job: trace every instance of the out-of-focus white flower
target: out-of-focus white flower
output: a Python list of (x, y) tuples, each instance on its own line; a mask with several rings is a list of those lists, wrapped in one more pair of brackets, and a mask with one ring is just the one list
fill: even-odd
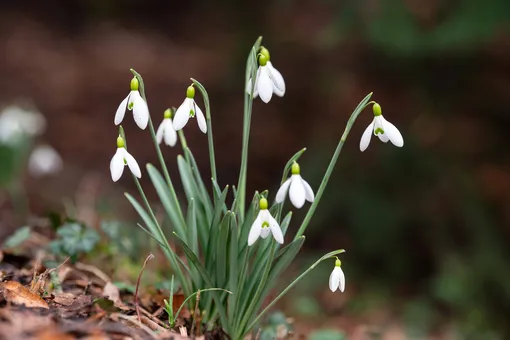
[(31, 137), (39, 135), (43, 133), (46, 127), (46, 122), (43, 116), (39, 112), (26, 110), (16, 106), (11, 106), (4, 108), (0, 114), (0, 143), (7, 144), (15, 144), (26, 135)]
[(172, 120), (171, 116), (172, 112), (171, 109), (167, 109), (164, 113), (164, 118), (157, 130), (156, 137), (159, 144), (160, 144), (164, 141), (166, 145), (171, 146), (175, 146), (177, 139), (177, 134), (174, 129)]
[(125, 147), (125, 143), (123, 138), (120, 135), (117, 139), (117, 150), (115, 154), (112, 158), (110, 164), (110, 169), (112, 180), (115, 182), (119, 180), (123, 173), (126, 164), (135, 177), (141, 178), (141, 171), (139, 166), (137, 162), (133, 156), (126, 151)]
[[(280, 72), (275, 68), (270, 60), (270, 56), (269, 52), (265, 47), (261, 47), (258, 57), (259, 66), (257, 72), (253, 94), (254, 98), (260, 96), (261, 100), (267, 103), (271, 100), (273, 93), (281, 97), (284, 96), (286, 88), (284, 79)], [(252, 87), (252, 79), (250, 78), (246, 85), (246, 92), (251, 95)]]
[(30, 156), (28, 162), (28, 166), (29, 172), (33, 177), (38, 177), (46, 175), (50, 175), (59, 172), (63, 167), (63, 162), (61, 157), (51, 146), (47, 145), (40, 145), (35, 148), (32, 152)]
[(145, 129), (147, 127), (149, 119), (149, 112), (147, 104), (138, 91), (139, 87), (139, 81), (135, 76), (131, 81), (130, 87), (131, 91), (118, 107), (114, 120), (115, 125), (119, 125), (123, 121), (125, 114), (126, 110), (133, 110), (133, 116), (136, 123), (141, 129)]
[(341, 261), (337, 258), (335, 263), (335, 267), (332, 272), (330, 276), (329, 283), (329, 287), (332, 292), (334, 292), (338, 289), (342, 292), (344, 292), (345, 288), (345, 276), (341, 268)]
[(291, 177), (284, 182), (281, 186), (277, 193), (275, 201), (282, 204), (288, 191), (290, 200), (295, 207), (299, 209), (303, 206), (306, 200), (310, 202), (314, 202), (314, 195), (313, 191), (308, 183), (301, 177), (300, 172), (300, 167), (298, 163), (294, 162), (291, 168)]
[(260, 237), (264, 239), (268, 237), (271, 232), (274, 238), (278, 243), (283, 244), (284, 240), (282, 231), (278, 223), (271, 215), (268, 209), (268, 203), (266, 198), (261, 198), (259, 202), (260, 211), (254, 222), (251, 227), (248, 237), (248, 247), (254, 244), (256, 240)]
[(362, 152), (366, 150), (369, 145), (371, 139), (372, 133), (377, 136), (382, 142), (387, 143), (388, 139), (393, 144), (398, 147), (402, 147), (404, 143), (402, 135), (396, 127), (382, 116), (382, 111), (380, 105), (375, 102), (373, 106), (374, 120), (365, 130), (360, 141), (360, 149)]
[(187, 89), (186, 93), (186, 97), (183, 102), (176, 111), (173, 123), (174, 130), (177, 131), (183, 128), (187, 123), (190, 117), (192, 118), (196, 117), (198, 125), (200, 129), (203, 133), (207, 133), (207, 126), (204, 114), (194, 100), (195, 92), (193, 85), (190, 85)]

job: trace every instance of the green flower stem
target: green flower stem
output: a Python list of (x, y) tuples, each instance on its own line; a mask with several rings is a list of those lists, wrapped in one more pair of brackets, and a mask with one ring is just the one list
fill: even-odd
[[(332, 258), (341, 253), (346, 251), (342, 249), (337, 250), (324, 255), (313, 264), (304, 272), (300, 275), (293, 281), (274, 299), (268, 304), (265, 309), (260, 312), (250, 325), (245, 329), (251, 330), (262, 316), (292, 288), (303, 278), (310, 272), (319, 264), (323, 261)], [(240, 338), (245, 335), (243, 333)]]
[(301, 237), (304, 233), (312, 217), (326, 187), (336, 164), (340, 153), (348, 135), (354, 123), (359, 115), (370, 103), (368, 103), (373, 93), (370, 93), (361, 101), (351, 115), (347, 123), (346, 127), (342, 136), (339, 142), (324, 176), (316, 195), (315, 199), (307, 213), (294, 239)]
[[(149, 129), (156, 149), (157, 155), (161, 165), (165, 179), (168, 185), (171, 194), (173, 199), (178, 202), (177, 196), (173, 185), (164, 159), (162, 153), (161, 149), (157, 140), (155, 131), (153, 123), (150, 114), (149, 117)], [(140, 94), (147, 104), (143, 79), (140, 74), (133, 69), (130, 69), (134, 76), (136, 76), (140, 83), (139, 88)], [(185, 225), (185, 221), (180, 205), (176, 205), (178, 212), (179, 218), (181, 221), (182, 225)]]
[(187, 163), (191, 165), (189, 157), (189, 152), (185, 152), (188, 148), (187, 141), (184, 134), (183, 130), (182, 129), (178, 131), (177, 131), (184, 155), (185, 158)]
[(197, 88), (201, 91), (205, 105), (206, 115), (207, 130), (210, 161), (211, 173), (212, 179), (218, 181), (217, 176), (215, 158), (214, 146), (212, 126), (210, 107), (209, 98), (207, 92), (203, 86), (203, 85), (193, 78), (190, 78)]
[(141, 185), (137, 177), (133, 175), (136, 186), (149, 213), (151, 218), (156, 226), (159, 234), (160, 239), (164, 242), (163, 247), (165, 254), (172, 264), (182, 286), (184, 292), (187, 295), (191, 293), (191, 290), (181, 268), (178, 264), (177, 260), (176, 255), (172, 250), (156, 217), (149, 203)]
[[(242, 339), (245, 333), (244, 329), (250, 318), (253, 314), (260, 298), (263, 292), (266, 287), (268, 277), (271, 269), (271, 265), (274, 257), (276, 247), (276, 243), (273, 243), (270, 254), (267, 260), (266, 267), (256, 292), (248, 307), (247, 311), (241, 320), (239, 327), (237, 327), (237, 331), (241, 332), (237, 338)], [(249, 331), (252, 327), (251, 326), (247, 328)]]
[(247, 94), (245, 90), (244, 101), (243, 132), (241, 163), (238, 185), (237, 186), (237, 198), (236, 202), (240, 224), (244, 223), (245, 209), (246, 183), (248, 159), (248, 153), (249, 139), (253, 98), (257, 72), (257, 52), (260, 46), (263, 37), (259, 37), (253, 46), (247, 59), (245, 79), (245, 83), (246, 85), (251, 77), (252, 83), (251, 93)]

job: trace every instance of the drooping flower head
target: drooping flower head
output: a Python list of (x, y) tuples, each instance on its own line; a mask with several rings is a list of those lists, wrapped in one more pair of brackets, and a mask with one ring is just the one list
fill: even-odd
[(207, 126), (206, 122), (205, 117), (202, 111), (196, 103), (194, 99), (195, 93), (195, 89), (192, 83), (187, 89), (186, 93), (186, 97), (183, 102), (179, 107), (176, 112), (173, 122), (173, 126), (175, 131), (182, 129), (187, 123), (190, 118), (194, 118), (196, 117), (198, 125), (200, 129), (203, 133), (207, 133)]
[(40, 145), (35, 148), (32, 152), (29, 158), (28, 162), (28, 166), (29, 172), (32, 176), (37, 177), (54, 174), (61, 170), (63, 166), (63, 162), (62, 159), (55, 149), (48, 145)]
[(126, 110), (133, 111), (133, 116), (136, 123), (141, 129), (145, 129), (147, 127), (149, 119), (149, 112), (147, 104), (141, 96), (139, 92), (139, 80), (135, 77), (131, 80), (130, 87), (131, 91), (118, 107), (114, 120), (115, 125), (119, 125), (123, 121), (125, 114)]
[(42, 114), (35, 110), (26, 110), (17, 106), (10, 106), (3, 109), (0, 113), (0, 144), (16, 145), (26, 137), (32, 137), (37, 136), (43, 133), (46, 127), (46, 120)]
[[(283, 77), (279, 71), (275, 68), (270, 60), (270, 53), (265, 47), (261, 46), (257, 59), (259, 67), (258, 66), (253, 94), (255, 99), (258, 95), (266, 104), (271, 100), (273, 93), (283, 98), (286, 89)], [(252, 89), (252, 79), (250, 78), (246, 86), (246, 92), (251, 95)]]
[(273, 236), (278, 243), (283, 244), (283, 234), (280, 227), (278, 223), (271, 215), (268, 209), (268, 203), (266, 198), (262, 197), (259, 202), (260, 211), (252, 225), (248, 237), (248, 247), (254, 244), (256, 240), (260, 237), (264, 239), (268, 237), (271, 232)]
[(159, 144), (160, 144), (164, 141), (166, 145), (171, 146), (175, 146), (177, 139), (177, 134), (173, 127), (172, 116), (172, 112), (171, 108), (164, 111), (164, 118), (157, 130), (156, 137)]
[(397, 128), (383, 117), (381, 107), (378, 103), (374, 103), (372, 108), (373, 108), (374, 119), (372, 123), (366, 128), (362, 136), (360, 143), (360, 149), (362, 152), (366, 150), (369, 145), (372, 135), (372, 133), (378, 137), (382, 142), (387, 143), (388, 139), (393, 144), (398, 147), (402, 147), (404, 143), (403, 138), (401, 134)]
[(293, 205), (297, 208), (301, 208), (304, 204), (306, 200), (310, 202), (314, 202), (314, 193), (309, 184), (301, 177), (300, 172), (300, 167), (298, 163), (294, 162), (291, 168), (291, 177), (284, 182), (281, 186), (277, 193), (275, 201), (278, 203), (282, 203), (285, 199), (288, 191), (289, 197)]
[(337, 258), (335, 262), (335, 267), (332, 272), (330, 276), (329, 283), (329, 287), (332, 292), (334, 292), (338, 289), (342, 292), (344, 292), (345, 288), (345, 276), (341, 268), (341, 261)]
[(119, 180), (123, 173), (126, 164), (135, 177), (141, 178), (141, 171), (137, 162), (133, 156), (126, 150), (125, 145), (125, 141), (120, 135), (117, 139), (117, 150), (111, 160), (110, 165), (110, 169), (112, 180), (115, 182)]

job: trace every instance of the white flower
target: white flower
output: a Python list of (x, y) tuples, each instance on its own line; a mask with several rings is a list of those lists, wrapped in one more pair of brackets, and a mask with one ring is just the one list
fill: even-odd
[(342, 292), (344, 292), (345, 288), (345, 276), (341, 268), (341, 263), (339, 259), (337, 259), (335, 265), (335, 267), (332, 272), (329, 279), (329, 287), (332, 292), (334, 292), (338, 289)]
[(4, 108), (0, 114), (0, 143), (11, 144), (15, 144), (22, 139), (25, 135), (32, 136), (37, 136), (44, 132), (46, 126), (46, 122), (43, 116), (39, 112), (26, 110), (20, 108), (16, 106), (11, 106)]
[(171, 117), (171, 110), (167, 109), (164, 114), (164, 118), (159, 127), (157, 131), (156, 136), (158, 143), (160, 144), (164, 141), (166, 145), (171, 146), (175, 146), (177, 139), (177, 134), (173, 127), (173, 123)]
[(374, 118), (373, 122), (366, 128), (362, 136), (360, 143), (360, 149), (362, 152), (366, 150), (370, 142), (372, 135), (372, 131), (381, 141), (385, 143), (389, 140), (393, 144), (398, 147), (402, 147), (404, 144), (403, 138), (401, 134), (397, 128), (391, 123), (384, 118), (381, 113), (381, 108), (379, 104), (375, 103), (373, 106)]
[[(271, 64), (269, 52), (266, 48), (262, 47), (258, 58), (259, 68), (258, 67), (253, 94), (255, 99), (258, 95), (266, 104), (270, 101), (273, 93), (283, 98), (286, 89), (284, 80), (282, 74)], [(252, 88), (252, 79), (250, 78), (247, 83), (246, 88), (247, 93), (251, 94)]]
[(136, 123), (141, 129), (145, 129), (147, 127), (149, 119), (149, 112), (147, 104), (138, 91), (139, 83), (135, 76), (131, 81), (131, 90), (127, 97), (122, 101), (117, 110), (114, 120), (115, 125), (119, 125), (123, 121), (125, 114), (126, 110), (132, 110), (134, 119)]
[(300, 172), (300, 168), (297, 162), (294, 162), (291, 169), (292, 174), (290, 178), (285, 181), (281, 186), (277, 193), (275, 201), (282, 204), (288, 191), (290, 200), (295, 207), (299, 209), (303, 206), (306, 200), (310, 202), (314, 202), (314, 195), (313, 191), (308, 183), (301, 177)]
[(53, 174), (61, 170), (63, 166), (63, 162), (60, 156), (51, 146), (47, 145), (42, 145), (36, 147), (32, 152), (30, 156), (28, 162), (28, 166), (29, 172), (33, 177), (38, 177), (49, 174)]
[(248, 237), (248, 247), (254, 244), (256, 240), (260, 237), (264, 239), (268, 237), (271, 232), (273, 236), (278, 243), (283, 244), (283, 234), (280, 227), (278, 223), (271, 215), (268, 209), (268, 203), (265, 198), (261, 198), (259, 202), (260, 209), (259, 213), (251, 227)]
[(187, 88), (186, 97), (183, 102), (177, 110), (173, 122), (173, 126), (175, 131), (182, 129), (187, 123), (190, 117), (196, 117), (198, 125), (200, 129), (203, 133), (207, 133), (207, 126), (205, 118), (203, 113), (199, 107), (194, 101), (195, 91), (194, 87), (192, 85)]
[(141, 178), (141, 171), (137, 162), (133, 156), (129, 154), (125, 147), (124, 139), (120, 135), (117, 139), (117, 150), (115, 154), (112, 158), (110, 164), (110, 169), (112, 180), (115, 182), (119, 180), (124, 170), (126, 164), (136, 178)]

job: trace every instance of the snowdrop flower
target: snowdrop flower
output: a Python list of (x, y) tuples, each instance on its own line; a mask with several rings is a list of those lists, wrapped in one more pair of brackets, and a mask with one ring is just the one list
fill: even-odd
[(31, 175), (35, 177), (39, 177), (44, 175), (53, 174), (61, 170), (63, 166), (63, 162), (60, 156), (51, 146), (47, 145), (42, 145), (36, 147), (32, 152), (29, 158), (28, 163), (28, 168)]
[(112, 180), (115, 182), (119, 180), (124, 170), (124, 166), (127, 165), (133, 174), (136, 178), (141, 178), (141, 171), (137, 162), (134, 158), (125, 148), (125, 143), (123, 138), (120, 135), (117, 139), (117, 150), (115, 154), (112, 158), (110, 164), (110, 169)]
[(372, 131), (381, 141), (385, 143), (389, 140), (393, 144), (398, 147), (402, 147), (404, 143), (402, 135), (396, 127), (382, 116), (382, 111), (380, 105), (375, 102), (373, 106), (374, 119), (372, 123), (367, 127), (362, 136), (360, 143), (360, 149), (362, 152), (366, 150), (369, 145), (372, 135)]
[(141, 129), (145, 129), (147, 127), (149, 119), (149, 112), (147, 104), (138, 91), (139, 87), (139, 80), (135, 77), (131, 80), (130, 87), (131, 91), (118, 107), (114, 120), (115, 125), (119, 125), (123, 120), (125, 115), (126, 109), (132, 111), (133, 111), (133, 116), (136, 123)]
[(170, 108), (164, 111), (164, 118), (157, 131), (156, 136), (158, 143), (160, 144), (164, 141), (166, 145), (171, 146), (175, 146), (177, 139), (177, 134), (173, 127), (173, 123), (171, 117), (172, 112)]
[(300, 167), (298, 163), (294, 162), (291, 168), (291, 177), (284, 182), (281, 186), (277, 193), (275, 202), (279, 203), (283, 203), (288, 191), (291, 202), (294, 206), (299, 209), (303, 206), (306, 200), (310, 202), (314, 202), (314, 193), (309, 184), (301, 177), (300, 172)]
[(205, 118), (203, 113), (199, 107), (194, 100), (195, 90), (192, 84), (187, 89), (186, 94), (186, 98), (177, 110), (173, 122), (173, 126), (175, 131), (182, 129), (187, 123), (190, 117), (196, 117), (198, 125), (200, 129), (203, 133), (207, 133), (207, 127)]
[[(253, 95), (255, 99), (258, 95), (266, 104), (270, 101), (273, 93), (283, 98), (286, 89), (284, 80), (282, 74), (271, 64), (269, 51), (265, 47), (261, 47), (258, 57), (259, 69), (258, 67), (255, 83), (255, 87), (253, 90)], [(250, 78), (246, 86), (246, 90), (249, 95), (252, 91), (252, 79)]]
[(337, 258), (335, 263), (335, 267), (332, 272), (330, 276), (329, 283), (329, 287), (332, 292), (334, 292), (338, 289), (342, 292), (344, 292), (345, 288), (345, 276), (341, 268), (341, 261)]
[(266, 198), (261, 198), (259, 202), (260, 211), (254, 222), (251, 227), (248, 237), (248, 247), (254, 244), (256, 240), (260, 237), (264, 239), (268, 237), (271, 232), (274, 238), (278, 243), (283, 244), (283, 234), (280, 227), (278, 223), (271, 215), (268, 209), (268, 203)]
[(8, 106), (0, 114), (0, 143), (7, 144), (15, 144), (21, 140), (25, 136), (31, 136), (31, 137), (39, 135), (44, 132), (46, 126), (46, 122), (43, 116), (39, 112), (26, 110), (16, 106)]

